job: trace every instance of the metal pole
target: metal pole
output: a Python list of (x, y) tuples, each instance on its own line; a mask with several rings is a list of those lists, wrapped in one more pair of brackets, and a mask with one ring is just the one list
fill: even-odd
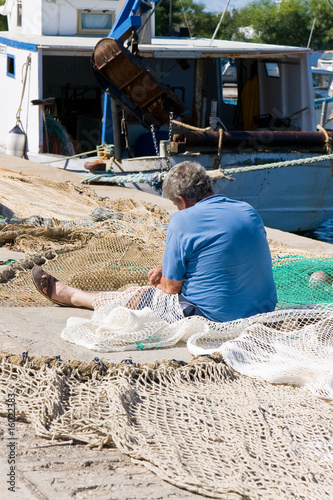
[(321, 112), (320, 125), (321, 127), (325, 128), (326, 121), (327, 109), (327, 102), (325, 99), (322, 103), (322, 108)]
[(313, 21), (312, 26), (309, 37), (307, 47), (308, 49), (310, 46), (310, 45), (313, 33), (316, 20), (316, 16)]
[(120, 107), (115, 100), (111, 97), (111, 103), (112, 121), (113, 125), (114, 145), (114, 156), (116, 160), (121, 160), (123, 151), (123, 140), (121, 130)]
[(169, 0), (169, 36), (171, 36), (172, 30), (172, 0)]
[(227, 4), (222, 14), (219, 22), (217, 26), (210, 42), (210, 46), (211, 45), (216, 36), (219, 29), (223, 20), (225, 14), (229, 5), (230, 1), (231, 0), (228, 0)]

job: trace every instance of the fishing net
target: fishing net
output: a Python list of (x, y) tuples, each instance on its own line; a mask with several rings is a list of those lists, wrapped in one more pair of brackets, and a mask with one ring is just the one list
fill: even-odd
[(287, 308), (225, 323), (216, 323), (198, 316), (184, 317), (177, 295), (168, 295), (152, 287), (132, 287), (123, 292), (110, 292), (98, 294), (94, 302), (94, 312), (91, 319), (69, 318), (61, 335), (63, 339), (100, 352), (153, 349), (175, 345), (181, 340), (186, 341), (190, 352), (194, 355), (212, 354), (219, 351), (227, 363), (240, 373), (272, 382), (298, 385), (307, 389), (322, 398), (333, 399), (333, 305), (319, 305), (300, 308)]
[[(85, 290), (97, 292), (91, 319), (70, 318), (62, 334), (64, 339), (97, 351), (160, 349), (186, 340), (189, 350), (199, 358), (188, 364), (175, 361), (138, 366), (124, 362), (119, 365), (103, 363), (97, 357), (94, 363), (64, 362), (47, 357), (36, 359), (3, 355), (0, 370), (0, 415), (7, 415), (9, 394), (15, 394), (16, 417), (32, 423), (37, 435), (50, 439), (73, 439), (93, 446), (114, 445), (167, 480), (183, 488), (215, 498), (331, 498), (333, 491), (332, 399), (333, 395), (333, 317), (332, 294), (333, 258), (291, 254), (291, 248), (269, 241), (273, 257), (273, 272), (278, 291), (279, 309), (273, 312), (231, 322), (218, 324), (199, 317), (185, 318), (177, 296), (165, 294), (147, 284), (147, 271), (162, 262), (168, 214), (154, 206), (129, 200), (102, 200), (84, 190), (80, 192), (66, 184), (63, 189), (40, 180), (34, 197), (14, 197), (16, 205), (13, 214), (3, 209), (5, 219), (0, 228), (0, 243), (25, 252), (26, 259), (8, 266), (0, 275), (0, 305), (50, 305), (49, 301), (36, 291), (32, 282), (30, 269), (36, 263), (62, 281)], [(9, 180), (35, 190), (34, 182), (24, 177)], [(51, 197), (57, 195), (57, 212), (50, 213)], [(34, 200), (38, 200), (38, 216)]]
[(89, 188), (69, 182), (58, 182), (51, 179), (16, 172), (4, 169), (0, 169), (0, 190), (1, 194), (0, 213), (4, 219), (9, 221), (26, 219), (32, 216), (37, 216), (49, 219), (70, 220), (75, 218), (79, 220), (84, 221), (94, 208), (99, 207), (98, 198), (94, 192)]
[(225, 364), (220, 358), (198, 358), (187, 364), (173, 361), (150, 365), (86, 363), (71, 361), (58, 362), (46, 357), (42, 359), (30, 358), (24, 363), (19, 356), (2, 356), (0, 367), (0, 414), (6, 416), (9, 396), (15, 401), (16, 417), (31, 423), (37, 435), (50, 439), (74, 440), (94, 446), (115, 445), (134, 460), (152, 470), (162, 478), (182, 488), (214, 498), (288, 499), (333, 498), (333, 480), (332, 407), (329, 402), (315, 398), (309, 393), (297, 388), (280, 385), (273, 385), (241, 375)]
[(324, 303), (333, 303), (333, 258), (307, 257), (296, 255), (290, 255), (276, 259), (273, 263), (273, 275), (277, 288), (280, 307), (295, 305), (302, 305)]
[[(39, 256), (46, 271), (72, 286), (97, 293), (91, 319), (70, 318), (61, 335), (66, 340), (100, 352), (155, 349), (176, 345), (180, 341), (187, 341), (192, 354), (205, 354), (219, 351), (227, 362), (239, 372), (274, 382), (284, 381), (306, 387), (321, 397), (332, 398), (332, 374), (330, 370), (332, 342), (331, 336), (333, 259), (298, 255), (280, 256), (286, 249), (280, 246), (273, 254), (273, 273), (277, 288), (279, 311), (229, 323), (217, 324), (197, 317), (189, 319), (184, 317), (176, 295), (166, 295), (146, 283), (148, 270), (162, 263), (167, 217), (150, 207), (138, 206), (127, 210), (123, 203), (118, 202), (117, 210), (107, 208), (113, 213), (99, 212), (106, 217), (85, 227), (81, 226), (44, 228), (27, 228), (23, 225), (13, 227), (6, 225), (2, 234), (15, 233), (14, 244), (27, 247), (35, 237), (47, 251)], [(16, 269), (12, 278), (6, 278), (0, 286), (0, 305), (50, 305), (49, 301), (34, 288), (30, 274), (31, 260), (26, 270)], [(52, 260), (44, 258), (53, 246)], [(284, 366), (288, 366), (287, 373), (283, 373)], [(54, 243), (58, 236), (58, 248)]]
[[(92, 291), (117, 290), (130, 284), (147, 285), (147, 273), (150, 268), (160, 264), (162, 259), (167, 223), (170, 217), (167, 212), (156, 205), (142, 201), (135, 201), (128, 198), (113, 200), (106, 198), (99, 198), (87, 188), (81, 188), (70, 183), (58, 183), (37, 177), (5, 171), (0, 179), (3, 185), (2, 202), (1, 208), (3, 215), (0, 225), (0, 245), (5, 245), (12, 250), (24, 252), (25, 258), (17, 262), (9, 263), (0, 273), (0, 305), (5, 306), (50, 305), (49, 301), (37, 292), (33, 285), (29, 271), (35, 264), (40, 265), (59, 279), (73, 286)], [(54, 212), (50, 214), (49, 205), (54, 207)], [(36, 199), (38, 199), (38, 216), (36, 212)]]

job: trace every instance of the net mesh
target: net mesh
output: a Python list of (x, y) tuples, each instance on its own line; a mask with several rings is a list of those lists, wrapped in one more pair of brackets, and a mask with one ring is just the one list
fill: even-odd
[(168, 295), (152, 287), (133, 287), (123, 292), (105, 293), (98, 295), (94, 302), (94, 311), (92, 319), (70, 318), (61, 334), (63, 339), (100, 352), (153, 349), (175, 345), (181, 340), (186, 342), (192, 355), (208, 355), (219, 352), (227, 363), (240, 373), (253, 377), (258, 377), (273, 383), (286, 383), (303, 387), (322, 398), (333, 399), (333, 305), (317, 305), (312, 307), (279, 309), (271, 313), (260, 314), (252, 317), (224, 323), (216, 323), (198, 316), (188, 318), (184, 317), (176, 295)]
[(214, 498), (275, 498), (284, 499), (333, 498), (333, 480), (332, 405), (326, 401), (318, 399), (298, 388), (271, 384), (240, 375), (218, 358), (199, 358), (189, 363), (167, 362), (152, 365), (104, 364), (102, 371), (98, 365), (67, 361), (57, 368), (55, 360), (30, 358), (22, 367), (20, 357), (3, 356), (0, 366), (0, 414), (6, 415), (6, 397), (15, 391), (16, 416), (31, 423), (37, 435), (50, 439), (74, 440), (96, 446), (116, 444), (119, 449), (163, 478), (180, 487)]
[(58, 182), (51, 179), (12, 171), (0, 168), (1, 214), (6, 218), (13, 218), (18, 219), (27, 218), (38, 215), (39, 217), (50, 218), (56, 218), (60, 220), (69, 220), (75, 218), (82, 220), (86, 218), (93, 209), (99, 206), (98, 198), (92, 189), (83, 186), (77, 185), (68, 181), (64, 182)]
[(329, 304), (333, 302), (333, 258), (306, 257), (298, 255), (290, 255), (276, 259), (273, 263), (273, 275), (277, 288), (279, 304), (280, 307), (295, 305), (301, 305), (321, 303)]
[(61, 336), (66, 340), (100, 352), (153, 349), (175, 345), (179, 340), (187, 340), (192, 333), (203, 326), (201, 321), (191, 321), (184, 317), (178, 299), (178, 295), (168, 295), (153, 287), (131, 287), (122, 292), (108, 292), (97, 295), (93, 303), (94, 313), (91, 319), (69, 318)]
[[(147, 273), (150, 268), (160, 264), (162, 259), (167, 223), (170, 217), (166, 211), (155, 205), (141, 201), (135, 201), (127, 198), (114, 200), (98, 198), (84, 188), (81, 191), (69, 183), (56, 183), (38, 178), (21, 175), (14, 175), (14, 181), (20, 185), (14, 192), (24, 190), (24, 198), (28, 199), (35, 192), (31, 188), (41, 191), (43, 196), (52, 196), (49, 192), (44, 193), (44, 188), (53, 189), (52, 195), (60, 205), (66, 205), (68, 211), (74, 212), (79, 199), (81, 208), (81, 217), (74, 216), (70, 219), (61, 219), (58, 209), (57, 218), (48, 218), (49, 214), (41, 209), (40, 215), (36, 216), (36, 208), (34, 204), (27, 209), (26, 205), (17, 201), (15, 214), (8, 215), (0, 223), (0, 245), (5, 245), (11, 249), (25, 253), (25, 259), (8, 265), (0, 274), (0, 305), (5, 306), (50, 305), (49, 301), (36, 291), (31, 280), (30, 271), (34, 264), (41, 265), (49, 272), (72, 286), (92, 291), (117, 290), (132, 284), (147, 285)], [(2, 213), (6, 214), (7, 208), (2, 204)], [(8, 183), (8, 174), (5, 179)]]

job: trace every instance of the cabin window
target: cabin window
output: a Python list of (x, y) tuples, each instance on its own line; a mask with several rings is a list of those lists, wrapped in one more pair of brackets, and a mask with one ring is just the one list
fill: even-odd
[(103, 10), (78, 10), (78, 33), (87, 34), (107, 34), (109, 33), (114, 22), (115, 16), (115, 11)]
[(15, 78), (15, 56), (7, 54), (7, 76), (12, 77), (10, 78)]
[(277, 62), (265, 62), (265, 66), (266, 74), (268, 77), (278, 78), (280, 77), (280, 73), (279, 66)]
[(223, 97), (223, 101), (228, 104), (236, 105), (238, 98), (238, 88), (237, 84), (238, 78), (236, 61), (233, 59), (221, 59), (222, 69), (222, 75)]
[(17, 27), (22, 27), (22, 0), (17, 0)]

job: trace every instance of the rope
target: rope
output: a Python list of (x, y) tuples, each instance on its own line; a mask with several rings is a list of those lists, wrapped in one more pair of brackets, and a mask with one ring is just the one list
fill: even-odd
[[(207, 170), (207, 174), (214, 179), (225, 178), (232, 181), (234, 179), (224, 174), (230, 174), (241, 173), (259, 170), (278, 168), (292, 166), (298, 166), (320, 162), (329, 161), (333, 160), (333, 154), (329, 154), (310, 158), (298, 159), (286, 161), (243, 167), (238, 167), (220, 170), (216, 173), (216, 169), (211, 171)], [(147, 183), (153, 186), (158, 181), (162, 181), (167, 174), (167, 170), (163, 172), (155, 173), (144, 173), (142, 172), (122, 175), (118, 175), (111, 172), (109, 173), (102, 172), (89, 175), (89, 176), (81, 181), (81, 183), (102, 182), (112, 184), (137, 183)], [(222, 137), (221, 139), (221, 146), (222, 144)]]
[(239, 167), (227, 169), (223, 169), (224, 173), (232, 174), (252, 171), (277, 168), (292, 166), (298, 166), (320, 162), (329, 161), (333, 160), (333, 154), (328, 154), (330, 155), (325, 155), (308, 158), (300, 159), (271, 163), (260, 165), (244, 167)]
[[(326, 151), (328, 154), (332, 154), (333, 149), (332, 146), (332, 138), (328, 133), (326, 129), (324, 128), (319, 124), (317, 125), (317, 129), (323, 133), (324, 133), (325, 137), (325, 145)], [(331, 174), (333, 177), (333, 160), (330, 160), (330, 166)]]
[(230, 0), (228, 0), (223, 12), (221, 15), (220, 19), (217, 25), (213, 35), (210, 42), (210, 47), (215, 38), (221, 25), (227, 10), (230, 2)]
[[(113, 184), (122, 184), (130, 182), (141, 183), (145, 183), (149, 178), (152, 174), (145, 174), (141, 172), (132, 174), (120, 175), (115, 174), (111, 172), (109, 173), (98, 173), (88, 175), (86, 179), (81, 180), (81, 183), (100, 182), (105, 182)], [(165, 174), (166, 176), (166, 171)]]
[(126, 110), (122, 109), (121, 128), (121, 134), (124, 135), (125, 141), (125, 148), (129, 153), (130, 149), (128, 137), (127, 128), (127, 124), (125, 115), (125, 111)]
[(184, 17), (185, 23), (189, 33), (190, 37), (191, 38), (192, 38), (190, 26), (189, 22), (187, 18), (186, 11), (182, 0), (180, 0), (182, 11)]
[(152, 16), (155, 12), (156, 10), (162, 2), (164, 0), (159, 0), (159, 2), (157, 4), (150, 13), (148, 17), (147, 17), (145, 21), (142, 25), (137, 31), (138, 35), (141, 32), (149, 21)]
[(205, 128), (201, 128), (186, 124), (182, 122), (180, 122), (176, 120), (171, 120), (171, 124), (172, 122), (174, 124), (190, 130), (199, 131), (206, 131), (211, 130), (211, 128), (210, 126)]
[(113, 158), (113, 149), (112, 151), (113, 145), (108, 145), (104, 143), (103, 143), (103, 144), (97, 147), (97, 149), (77, 154), (70, 156), (64, 156), (60, 159), (50, 161), (46, 162), (41, 162), (41, 164), (47, 164), (65, 161), (70, 159), (75, 158), (81, 157), (90, 154), (97, 153), (100, 158), (103, 159), (108, 159)]
[(114, 158), (114, 145), (112, 144), (106, 144), (104, 141), (101, 145), (97, 146), (97, 151), (99, 159), (104, 160), (110, 159)]
[(217, 155), (214, 161), (214, 168), (217, 169), (222, 170), (221, 167), (222, 148), (223, 133), (223, 129), (221, 128), (220, 127), (219, 131), (218, 150)]
[(59, 162), (68, 160), (69, 159), (79, 157), (93, 153), (95, 153), (99, 150), (95, 149), (97, 150), (94, 150), (77, 154), (71, 156), (63, 157), (61, 159), (45, 162), (41, 162), (41, 164), (46, 164)]
[(24, 131), (23, 125), (21, 121), (21, 118), (22, 104), (24, 96), (26, 85), (28, 70), (30, 66), (31, 62), (31, 58), (30, 53), (27, 57), (27, 59), (22, 68), (22, 72), (23, 71), (25, 67), (25, 72), (23, 80), (23, 85), (22, 90), (20, 103), (16, 115), (16, 125), (20, 126), (20, 128)]
[(325, 128), (323, 128), (319, 123), (317, 126), (317, 129), (325, 135), (325, 144), (326, 150), (328, 154), (332, 154), (332, 138), (329, 134)]

